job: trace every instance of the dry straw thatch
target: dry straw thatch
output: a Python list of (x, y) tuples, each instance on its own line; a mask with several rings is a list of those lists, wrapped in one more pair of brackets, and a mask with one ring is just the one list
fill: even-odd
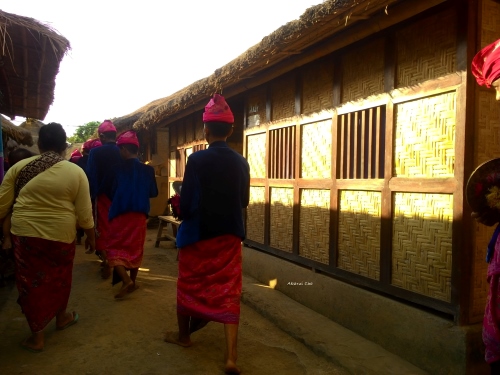
[(294, 55), (299, 54), (319, 41), (345, 29), (346, 26), (367, 18), (378, 12), (383, 12), (385, 7), (399, 0), (326, 0), (321, 4), (308, 8), (300, 18), (287, 23), (266, 37), (259, 43), (249, 49), (241, 55), (215, 71), (211, 76), (198, 80), (187, 87), (165, 98), (157, 100), (142, 108), (150, 107), (137, 118), (130, 115), (121, 117), (125, 126), (138, 129), (151, 127), (165, 121), (171, 116), (188, 108), (206, 101), (215, 92), (220, 92), (236, 85), (241, 85), (253, 78), (256, 74), (272, 67)]
[(20, 127), (15, 125), (3, 116), (0, 116), (1, 123), (3, 136), (4, 141), (11, 139), (15, 140), (19, 144), (29, 146), (33, 146), (33, 138), (30, 132)]
[(60, 62), (70, 48), (69, 41), (58, 33), (51, 27), (31, 18), (11, 14), (0, 10), (0, 112), (10, 117), (19, 116), (41, 119), (45, 117), (54, 98), (55, 78), (59, 70)]

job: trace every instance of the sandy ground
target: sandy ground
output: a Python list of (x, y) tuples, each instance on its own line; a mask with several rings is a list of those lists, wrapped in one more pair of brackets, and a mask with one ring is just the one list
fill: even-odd
[[(162, 242), (159, 248), (154, 248), (156, 229), (149, 229), (147, 237), (143, 267), (138, 276), (139, 289), (123, 300), (117, 300), (113, 298), (121, 285), (112, 287), (109, 280), (101, 280), (99, 272), (99, 262), (96, 256), (85, 254), (83, 246), (77, 246), (73, 278), (73, 286), (68, 309), (76, 311), (80, 314), (79, 323), (63, 331), (55, 331), (55, 320), (46, 329), (45, 350), (36, 355), (20, 348), (19, 343), (30, 334), (27, 323), (16, 302), (17, 292), (13, 281), (0, 288), (0, 374), (31, 374), (36, 375), (53, 374), (90, 375), (123, 374), (145, 374), (200, 375), (223, 374), (224, 339), (223, 324), (211, 323), (202, 330), (192, 335), (194, 345), (188, 349), (163, 342), (161, 333), (166, 329), (176, 329), (176, 278), (177, 274), (176, 251), (169, 242)], [(345, 371), (313, 353), (303, 345), (283, 332), (249, 307), (242, 303), (238, 348), (238, 364), (244, 374), (267, 375), (346, 375)]]

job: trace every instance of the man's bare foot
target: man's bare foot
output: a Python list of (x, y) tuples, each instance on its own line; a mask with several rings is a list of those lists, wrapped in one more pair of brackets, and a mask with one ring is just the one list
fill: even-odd
[(139, 290), (139, 285), (137, 285), (134, 281), (132, 285), (133, 286), (129, 286), (127, 292), (130, 293), (131, 293), (137, 290), (138, 288)]
[(78, 313), (74, 312), (71, 313), (67, 312), (64, 317), (58, 320), (56, 319), (56, 329), (59, 330), (63, 330), (77, 323), (79, 318), (79, 317)]
[(20, 346), (24, 349), (33, 353), (37, 353), (42, 352), (44, 347), (44, 342), (42, 337), (41, 341), (37, 334), (33, 334), (20, 343)]
[(174, 332), (168, 331), (164, 333), (163, 340), (168, 343), (172, 343), (183, 347), (188, 347), (192, 346), (192, 343), (190, 339), (191, 338), (180, 340), (178, 332)]
[(226, 361), (225, 370), (225, 374), (234, 374), (236, 375), (241, 373), (241, 372), (234, 362), (232, 360), (228, 360)]
[(134, 287), (134, 285), (133, 281), (130, 281), (130, 282), (126, 284), (124, 283), (118, 294), (116, 294), (114, 298), (116, 299), (120, 299), (126, 296), (126, 294), (130, 293), (130, 289)]

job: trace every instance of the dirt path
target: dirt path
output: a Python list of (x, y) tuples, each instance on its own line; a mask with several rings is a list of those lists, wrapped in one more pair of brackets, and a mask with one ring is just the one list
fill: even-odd
[[(155, 229), (148, 231), (143, 269), (137, 277), (141, 288), (120, 302), (112, 298), (120, 286), (111, 287), (109, 280), (104, 281), (99, 278), (99, 263), (96, 256), (84, 254), (83, 246), (78, 246), (74, 269), (72, 292), (68, 309), (77, 311), (81, 316), (77, 324), (64, 331), (56, 331), (54, 321), (46, 329), (46, 344), (44, 352), (35, 354), (22, 350), (17, 344), (29, 334), (29, 328), (16, 302), (17, 291), (12, 282), (0, 289), (0, 374), (6, 375), (15, 374), (43, 375), (65, 374), (72, 375), (143, 374), (202, 375), (223, 374), (224, 333), (222, 324), (212, 323), (191, 337), (195, 344), (190, 348), (183, 348), (162, 342), (162, 330), (176, 328), (176, 277), (177, 273), (176, 252), (167, 241), (154, 249)], [(343, 371), (313, 353), (297, 341), (288, 336), (246, 305), (242, 304), (239, 340), (239, 358), (238, 363), (244, 374), (273, 375), (345, 375)]]

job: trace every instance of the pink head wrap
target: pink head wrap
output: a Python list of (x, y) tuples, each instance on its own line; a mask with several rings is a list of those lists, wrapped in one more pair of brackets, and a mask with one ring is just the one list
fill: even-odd
[(135, 132), (131, 130), (130, 130), (121, 134), (117, 139), (116, 143), (119, 147), (119, 145), (128, 144), (132, 144), (138, 146), (139, 146), (139, 143), (138, 138)]
[(70, 160), (71, 162), (75, 163), (83, 156), (79, 150), (77, 149), (76, 149), (71, 153)]
[(90, 139), (83, 143), (82, 149), (89, 151), (94, 148), (98, 147), (102, 145), (101, 141), (97, 139)]
[(211, 98), (209, 102), (205, 107), (205, 111), (203, 114), (203, 122), (221, 122), (233, 124), (234, 122), (234, 117), (232, 112), (225, 100), (223, 96), (219, 94), (214, 94), (213, 98)]
[(493, 82), (500, 78), (500, 39), (485, 47), (475, 55), (472, 61), (472, 73), (475, 77), (479, 85), (490, 88)]
[(113, 123), (109, 120), (106, 120), (100, 124), (98, 128), (98, 133), (111, 132), (115, 132), (117, 131), (116, 128)]

